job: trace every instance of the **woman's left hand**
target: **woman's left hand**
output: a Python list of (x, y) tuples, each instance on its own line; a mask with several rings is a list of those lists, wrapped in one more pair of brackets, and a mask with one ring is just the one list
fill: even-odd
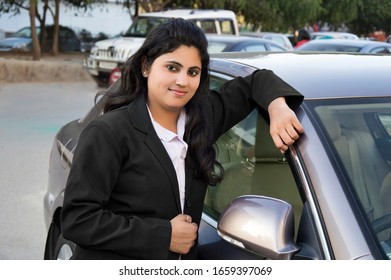
[(270, 120), (270, 133), (273, 140), (277, 148), (283, 153), (287, 150), (289, 145), (291, 145), (299, 138), (299, 134), (305, 132), (295, 113), (289, 107), (286, 103), (284, 97), (279, 97), (272, 101), (269, 105), (268, 109)]

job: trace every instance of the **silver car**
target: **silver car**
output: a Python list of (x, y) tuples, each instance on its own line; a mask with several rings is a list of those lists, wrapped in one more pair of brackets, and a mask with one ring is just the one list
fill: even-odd
[(302, 45), (295, 50), (298, 51), (305, 51), (313, 52), (317, 51), (324, 52), (354, 52), (359, 53), (382, 54), (391, 54), (391, 44), (386, 42), (362, 40), (338, 39), (315, 39), (317, 40), (312, 40)]
[[(199, 234), (199, 259), (307, 259), (311, 260), (390, 259), (391, 255), (391, 85), (388, 80), (391, 67), (391, 56), (350, 54), (309, 54), (284, 52), (264, 54), (244, 53), (223, 54), (212, 58), (210, 70), (211, 76), (211, 88), (218, 89), (222, 83), (237, 76), (244, 76), (258, 69), (269, 68), (306, 96), (304, 103), (295, 111), (306, 131), (284, 156), (274, 146), (270, 137), (266, 112), (256, 109), (248, 117), (224, 134), (217, 142), (219, 160), (225, 166), (226, 176), (222, 183), (208, 189)], [(80, 132), (90, 121), (101, 114), (101, 101), (87, 115), (64, 126), (54, 140), (51, 156), (48, 188), (44, 200), (44, 212), (48, 233), (45, 255), (45, 259), (67, 259), (73, 254), (74, 244), (63, 238), (59, 219), (66, 179)]]

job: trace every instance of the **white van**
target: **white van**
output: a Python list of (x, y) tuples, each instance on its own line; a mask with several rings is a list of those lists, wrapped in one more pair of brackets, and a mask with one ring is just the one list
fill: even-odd
[(145, 13), (138, 16), (133, 22), (125, 34), (121, 37), (100, 41), (96, 42), (91, 49), (89, 56), (85, 62), (85, 67), (100, 86), (107, 86), (109, 77), (112, 70), (126, 61), (131, 55), (135, 53), (142, 44), (149, 32), (157, 26), (165, 22), (174, 17), (181, 17), (194, 22), (207, 33), (222, 34), (228, 34), (239, 35), (239, 31), (237, 21), (234, 12), (227, 10), (221, 10), (217, 9), (213, 10), (180, 9), (178, 10), (170, 10), (161, 12)]

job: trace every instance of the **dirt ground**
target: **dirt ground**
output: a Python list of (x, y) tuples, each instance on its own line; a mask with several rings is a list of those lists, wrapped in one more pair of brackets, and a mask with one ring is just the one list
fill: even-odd
[(56, 56), (53, 56), (49, 54), (43, 54), (40, 61), (33, 61), (31, 53), (0, 53), (0, 84), (9, 83), (34, 82), (92, 82), (94, 81), (83, 66), (83, 61), (86, 57), (87, 54), (83, 53), (63, 53)]

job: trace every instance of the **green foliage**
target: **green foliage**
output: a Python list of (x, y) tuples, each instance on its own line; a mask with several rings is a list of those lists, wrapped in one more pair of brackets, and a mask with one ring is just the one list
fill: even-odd
[(63, 3), (66, 4), (73, 6), (77, 8), (83, 9), (85, 10), (89, 8), (90, 8), (91, 4), (99, 4), (106, 3), (109, 1), (105, 0), (68, 0), (62, 0)]
[(90, 31), (86, 30), (87, 29), (82, 29), (79, 33), (78, 35), (81, 41), (84, 42), (93, 42), (94, 40), (93, 36)]
[(25, 1), (21, 0), (17, 1), (18, 0), (2, 0), (0, 3), (0, 14), (9, 14), (16, 15), (20, 13), (21, 9), (24, 9), (28, 11), (29, 7), (29, 1)]
[(391, 20), (391, 0), (361, 0), (361, 5), (358, 6), (358, 14), (356, 18), (350, 24), (352, 31), (358, 34), (368, 34), (376, 30), (382, 30), (389, 34), (391, 32), (391, 28), (390, 24)]
[[(235, 12), (242, 27), (252, 30), (287, 32), (289, 30), (295, 30), (318, 21), (327, 22), (334, 26), (340, 26), (342, 23), (348, 26), (351, 32), (359, 34), (366, 34), (376, 29), (382, 29), (387, 33), (391, 33), (391, 0), (123, 0), (118, 2), (131, 12), (131, 7), (139, 7), (145, 11), (156, 11), (171, 8), (227, 9), (232, 10)], [(23, 9), (28, 9), (30, 1), (24, 0), (0, 0), (0, 14), (16, 15)], [(63, 0), (62, 3), (69, 5), (81, 11), (93, 8), (108, 2), (107, 0)]]

